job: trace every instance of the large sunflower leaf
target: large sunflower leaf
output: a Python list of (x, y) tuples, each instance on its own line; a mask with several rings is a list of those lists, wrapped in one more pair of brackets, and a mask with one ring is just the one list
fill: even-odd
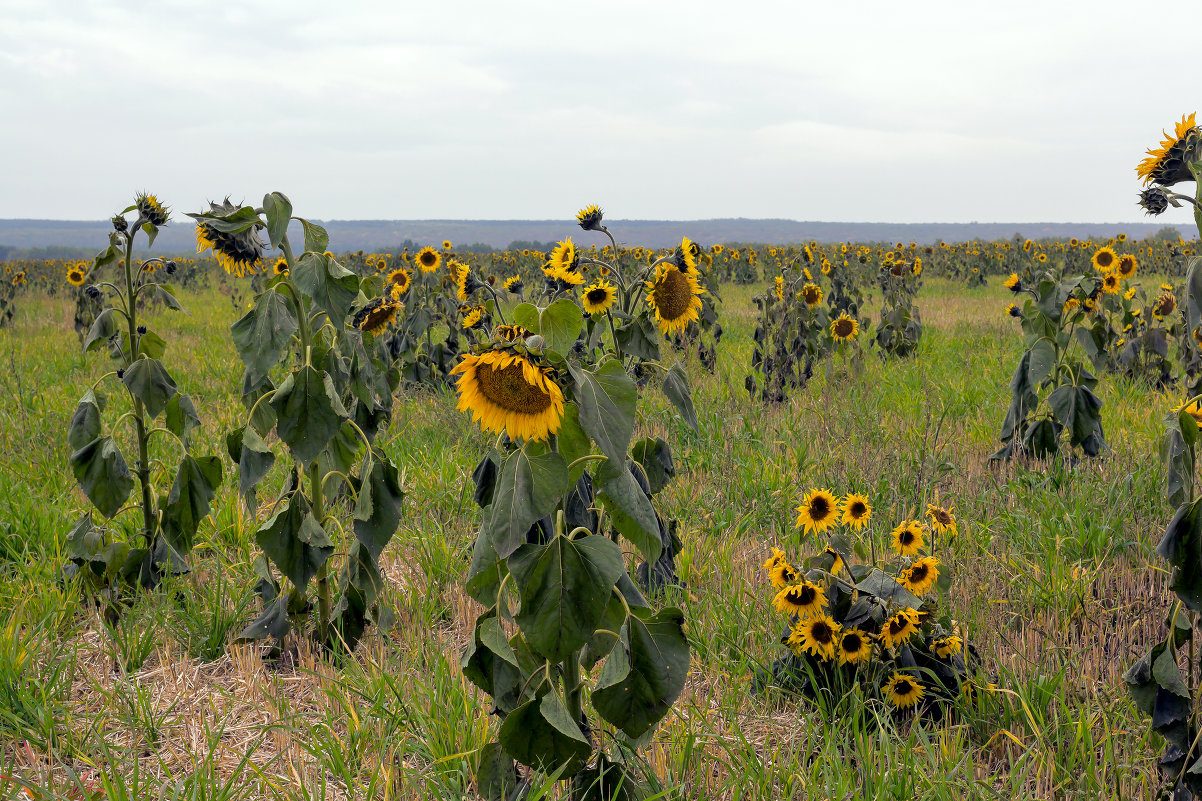
[(82, 490), (95, 507), (106, 517), (112, 517), (124, 504), (134, 484), (134, 480), (120, 451), (111, 436), (95, 439), (73, 452), (70, 458), (73, 473)]
[(282, 357), (298, 327), (298, 322), (286, 298), (275, 291), (261, 293), (255, 306), (231, 326), (231, 335), (236, 349), (247, 370), (246, 383), (258, 383)]
[(649, 563), (655, 563), (663, 549), (658, 518), (650, 500), (630, 471), (625, 460), (614, 462), (607, 460), (600, 465), (596, 471), (597, 499), (604, 504), (613, 522), (614, 527), (628, 540), (636, 546)]
[(307, 464), (323, 451), (332, 438), (337, 434), (347, 413), (336, 393), (330, 376), (307, 365), (292, 372), (276, 391), (272, 400), (277, 416), (277, 431), (281, 440), (287, 444), (298, 461)]
[(653, 615), (645, 610), (634, 610), (622, 630), (620, 643), (610, 653), (600, 673), (592, 698), (595, 709), (605, 719), (633, 738), (639, 737), (652, 728), (664, 717), (683, 689), (689, 668), (690, 656), (688, 642), (682, 627), (684, 615), (678, 608), (667, 608)]
[(583, 327), (583, 314), (580, 307), (574, 299), (564, 297), (554, 302), (539, 313), (539, 326), (536, 332), (542, 336), (548, 349), (561, 354), (566, 354), (576, 341)]
[(396, 532), (401, 519), (401, 511), (405, 495), (400, 485), (399, 474), (396, 467), (384, 452), (374, 451), (367, 459), (370, 463), (359, 489), (359, 494), (354, 513), (354, 532), (357, 539), (370, 553), (373, 559), (378, 560), (384, 548)]
[(484, 528), (499, 558), (506, 558), (525, 542), (525, 534), (535, 522), (553, 512), (562, 497), (569, 489), (567, 464), (559, 453), (551, 451), (536, 454), (532, 445), (528, 444), (507, 456), (493, 491), (493, 500), (486, 518)]
[(167, 503), (163, 508), (162, 529), (168, 543), (180, 554), (186, 554), (191, 551), (194, 537), (202, 519), (209, 514), (211, 503), (222, 480), (222, 465), (219, 457), (212, 456), (196, 458), (186, 454), (181, 462), (169, 494)]
[(634, 431), (637, 389), (619, 361), (611, 358), (593, 373), (569, 361), (568, 368), (575, 382), (575, 396), (579, 406), (579, 422), (584, 431), (590, 435), (605, 455), (617, 465), (624, 465), (628, 448)]
[(520, 763), (547, 773), (559, 770), (563, 776), (573, 775), (584, 765), (593, 749), (576, 722), (571, 717), (557, 693), (553, 691), (526, 703), (505, 717), (499, 732), (499, 741), (507, 753)]
[(168, 402), (176, 393), (176, 384), (158, 359), (148, 358), (138, 358), (124, 371), (123, 382), (133, 396), (141, 401), (151, 418), (156, 418), (166, 407)]
[(509, 568), (520, 591), (521, 609), (515, 620), (532, 649), (545, 658), (557, 663), (579, 649), (591, 639), (604, 613), (617, 579), (625, 569), (619, 546), (604, 537), (591, 534), (570, 540), (562, 534), (555, 537), (546, 546), (524, 544), (509, 559)]
[(297, 288), (312, 300), (315, 306), (325, 312), (336, 327), (342, 324), (349, 312), (352, 301), (357, 297), (359, 290), (359, 279), (354, 273), (344, 268), (328, 255), (316, 252), (305, 252), (297, 262), (293, 281)]
[(289, 199), (283, 194), (279, 192), (272, 192), (264, 196), (263, 207), (267, 221), (267, 229), (270, 242), (273, 248), (279, 248), (286, 234), (292, 211), (292, 205)]
[(256, 541), (279, 570), (301, 591), (333, 553), (334, 548), (326, 533), (312, 515), (308, 504), (300, 493), (295, 493), (290, 500), (282, 501), (275, 514), (256, 531)]
[(922, 605), (922, 600), (908, 590), (893, 578), (879, 569), (875, 567), (866, 577), (857, 582), (856, 589), (886, 602), (891, 602), (901, 606), (917, 609)]
[(67, 437), (68, 443), (73, 450), (77, 450), (92, 441), (100, 437), (102, 433), (101, 402), (96, 395), (90, 388), (81, 399), (77, 408), (73, 414), (68, 427)]
[(688, 378), (679, 361), (668, 370), (663, 381), (663, 390), (666, 397), (670, 400), (680, 413), (684, 421), (693, 432), (698, 432), (699, 428), (693, 403)]

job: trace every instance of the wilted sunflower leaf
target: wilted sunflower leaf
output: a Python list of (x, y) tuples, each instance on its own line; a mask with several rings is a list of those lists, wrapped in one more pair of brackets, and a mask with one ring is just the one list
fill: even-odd
[(682, 627), (684, 615), (678, 608), (667, 608), (654, 615), (645, 610), (638, 610), (627, 621), (621, 633), (621, 641), (611, 652), (599, 675), (592, 698), (595, 709), (605, 719), (633, 738), (639, 737), (654, 727), (668, 711), (683, 689), (689, 668), (689, 646)]
[(339, 430), (347, 414), (328, 374), (307, 365), (292, 372), (279, 387), (271, 401), (277, 414), (277, 431), (282, 441), (288, 445), (296, 459), (303, 464), (307, 464), (323, 451), (329, 442)]
[(175, 382), (156, 358), (140, 358), (134, 360), (124, 372), (123, 382), (134, 397), (141, 401), (151, 418), (155, 418), (165, 409), (168, 402), (177, 391)]
[(102, 437), (93, 440), (71, 454), (70, 459), (73, 473), (82, 490), (95, 507), (106, 517), (112, 517), (124, 504), (134, 484), (134, 480), (120, 451), (112, 437)]
[(81, 399), (77, 408), (73, 414), (68, 427), (67, 438), (69, 444), (73, 450), (78, 450), (88, 443), (100, 437), (102, 433), (101, 409), (100, 404), (93, 390), (89, 389)]
[(498, 742), (490, 742), (480, 750), (475, 778), (479, 794), (487, 801), (512, 801), (519, 798), (519, 776), (513, 760)]
[(292, 204), (286, 196), (279, 192), (272, 192), (264, 196), (263, 207), (267, 220), (267, 229), (270, 242), (273, 248), (279, 248), (286, 234), (292, 211)]
[(186, 442), (192, 431), (200, 426), (200, 419), (193, 402), (188, 394), (177, 392), (169, 401), (166, 408), (165, 426), (181, 440)]
[(625, 464), (627, 450), (634, 431), (637, 389), (619, 361), (610, 359), (594, 372), (589, 372), (582, 367), (568, 362), (568, 369), (575, 382), (574, 394), (579, 407), (579, 422), (584, 431), (594, 440), (605, 455), (617, 465)]
[(463, 674), (474, 684), (492, 697), (497, 708), (504, 713), (510, 713), (526, 699), (521, 689), (525, 681), (516, 654), (502, 633), (493, 609), (477, 620), (473, 641), (461, 656), (460, 664)]
[(365, 459), (366, 475), (361, 472), (362, 480), (354, 513), (354, 532), (357, 539), (368, 551), (374, 560), (378, 560), (384, 548), (395, 534), (400, 522), (405, 493), (401, 487), (397, 468), (384, 452), (374, 451)]
[(313, 517), (308, 504), (300, 493), (296, 493), (288, 500), (282, 501), (273, 516), (256, 531), (256, 541), (279, 570), (301, 591), (333, 553), (334, 548), (324, 530)]
[(668, 370), (663, 381), (663, 390), (666, 396), (670, 400), (680, 413), (684, 421), (693, 432), (698, 432), (699, 428), (693, 404), (687, 375), (678, 361), (673, 367)]
[(499, 739), (506, 752), (520, 763), (548, 773), (560, 770), (562, 775), (569, 776), (574, 774), (586, 763), (592, 749), (579, 726), (571, 717), (558, 694), (553, 691), (525, 703), (507, 716), (499, 731)]
[(493, 501), (485, 520), (484, 528), (498, 557), (506, 558), (525, 542), (525, 534), (535, 522), (552, 513), (562, 497), (569, 490), (567, 466), (559, 452), (550, 451), (538, 454), (528, 445), (508, 455), (503, 465), (494, 492)]
[(324, 253), (307, 251), (301, 256), (296, 265), (293, 281), (297, 288), (312, 300), (315, 306), (325, 312), (337, 328), (343, 323), (359, 291), (359, 279), (354, 273), (344, 268)]
[(658, 494), (665, 488), (675, 474), (675, 468), (670, 447), (667, 442), (660, 438), (647, 437), (635, 443), (631, 450), (632, 459), (642, 468), (652, 495)]
[(201, 520), (209, 514), (210, 506), (222, 478), (222, 467), (220, 458), (216, 456), (196, 458), (186, 454), (181, 462), (163, 510), (162, 527), (163, 534), (169, 544), (181, 555), (191, 552), (194, 537)]
[(1048, 339), (1038, 339), (1029, 350), (1028, 372), (1027, 381), (1030, 386), (1035, 387), (1050, 377), (1056, 365), (1056, 350), (1052, 341)]
[(895, 579), (878, 568), (873, 568), (867, 576), (857, 582), (855, 586), (860, 591), (886, 602), (892, 602), (900, 606), (917, 609), (922, 605), (922, 601), (899, 583)]
[(282, 595), (272, 600), (267, 602), (261, 614), (245, 628), (239, 638), (243, 640), (257, 640), (270, 636), (276, 639), (282, 639), (290, 629), (290, 619), (287, 608), (288, 596)]
[(521, 609), (515, 620), (531, 648), (545, 658), (557, 663), (579, 649), (591, 639), (611, 597), (613, 588), (624, 567), (621, 551), (615, 543), (602, 536), (588, 534), (573, 540), (559, 534), (546, 545), (522, 545), (508, 560), (509, 569), (520, 592)]
[(117, 333), (117, 329), (113, 309), (109, 307), (101, 311), (94, 320), (83, 343), (83, 352), (88, 352), (105, 343)]
[(1068, 430), (1070, 438), (1070, 445), (1079, 446), (1100, 428), (1100, 412), (1103, 402), (1088, 388), (1083, 386), (1063, 385), (1052, 392), (1048, 398), (1049, 405), (1062, 427)]
[(617, 462), (605, 461), (597, 469), (595, 477), (597, 488), (597, 499), (604, 504), (617, 530), (639, 549), (648, 563), (655, 563), (663, 549), (658, 519), (654, 508), (624, 460)]
[(235, 347), (247, 370), (249, 382), (256, 383), (267, 375), (268, 371), (281, 360), (299, 326), (288, 300), (276, 291), (268, 291), (259, 296), (256, 306), (230, 327)]

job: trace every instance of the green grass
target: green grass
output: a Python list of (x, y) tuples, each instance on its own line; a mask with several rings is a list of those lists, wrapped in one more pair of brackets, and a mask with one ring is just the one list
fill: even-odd
[[(714, 376), (689, 362), (701, 431), (690, 432), (656, 391), (643, 399), (639, 435), (662, 435), (672, 444), (679, 475), (663, 496), (664, 512), (682, 520), (684, 589), (665, 598), (684, 607), (694, 664), (685, 694), (643, 756), (667, 798), (1057, 798), (1132, 798), (1151, 793), (1159, 747), (1125, 695), (1118, 676), (1159, 635), (1168, 603), (1153, 547), (1168, 517), (1156, 449), (1167, 398), (1107, 376), (1099, 387), (1111, 456), (1071, 469), (989, 464), (1022, 343), (1000, 286), (974, 290), (931, 278), (918, 299), (926, 331), (917, 357), (887, 364), (869, 351), (858, 370), (835, 361), (820, 368), (808, 388), (777, 408), (752, 405), (744, 388), (754, 323), (753, 288), (725, 287), (720, 311), (726, 332)], [(60, 578), (67, 531), (86, 507), (67, 466), (66, 424), (82, 392), (109, 368), (101, 355), (82, 356), (62, 297), (23, 304), (11, 328), (0, 330), (0, 740), (0, 774), (18, 777), (48, 797), (79, 797), (80, 788), (98, 787), (110, 798), (471, 798), (474, 755), (497, 727), (486, 700), (459, 673), (458, 656), (478, 611), (460, 590), (477, 521), (469, 476), (487, 440), (445, 393), (422, 391), (400, 398), (383, 446), (403, 472), (408, 493), (405, 518), (383, 560), (390, 625), (368, 636), (351, 664), (331, 665), (303, 651), (280, 669), (265, 664), (253, 647), (228, 645), (257, 603), (251, 596), (254, 522), (237, 502), (229, 467), (212, 516), (200, 527), (194, 573), (140, 598), (123, 623), (111, 627)], [(962, 534), (943, 555), (954, 578), (950, 614), (965, 626), (1003, 691), (964, 709), (954, 725), (897, 726), (855, 697), (818, 707), (748, 689), (754, 672), (777, 656), (780, 620), (760, 566), (772, 544), (800, 560), (822, 547), (802, 540), (793, 526), (799, 496), (813, 485), (870, 494), (879, 534), (937, 497), (955, 502)], [(165, 362), (202, 414), (199, 452), (223, 453), (222, 436), (240, 420), (240, 365), (228, 336), (230, 299), (213, 291), (183, 296), (188, 315), (154, 311), (147, 322), (169, 342)], [(18, 792), (0, 779), (0, 797)]]

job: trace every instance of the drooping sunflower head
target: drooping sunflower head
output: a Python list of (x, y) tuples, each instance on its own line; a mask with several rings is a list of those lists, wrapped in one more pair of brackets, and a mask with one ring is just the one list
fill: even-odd
[(939, 562), (935, 557), (923, 557), (914, 561), (910, 566), (903, 570), (897, 578), (898, 583), (917, 596), (922, 596), (928, 593), (938, 578), (939, 572), (938, 568)]
[(279, 258), (274, 263), (272, 269), (275, 276), (283, 275), (287, 275), (289, 271), (286, 258)]
[(683, 272), (687, 273), (696, 270), (698, 249), (696, 245), (690, 241), (689, 237), (683, 237), (681, 245), (677, 246), (672, 257), (672, 262)]
[(1179, 414), (1184, 413), (1192, 417), (1198, 426), (1202, 428), (1202, 400), (1194, 400), (1185, 402), (1173, 409), (1174, 413)]
[(440, 265), (442, 258), (438, 251), (432, 247), (426, 246), (415, 256), (415, 261), (423, 273), (430, 273), (436, 271)]
[(135, 205), (140, 217), (154, 226), (161, 227), (167, 223), (170, 215), (170, 209), (162, 204), (154, 194), (141, 193), (136, 196)]
[(925, 697), (925, 691), (922, 684), (912, 677), (900, 672), (894, 672), (891, 677), (882, 688), (882, 694), (887, 702), (892, 706), (899, 709), (906, 709), (919, 703)]
[(918, 611), (908, 608), (902, 608), (885, 620), (881, 628), (880, 639), (887, 648), (894, 648), (908, 641), (917, 631)]
[(670, 335), (683, 330), (691, 323), (699, 319), (702, 306), (700, 295), (706, 291), (698, 283), (695, 271), (686, 273), (670, 263), (662, 263), (657, 267), (655, 276), (645, 283), (648, 306), (654, 311), (656, 323), (664, 334)]
[(476, 305), (461, 305), (460, 309), (462, 316), (461, 325), (466, 331), (484, 326), (486, 309), (482, 306)]
[(958, 654), (962, 651), (963, 641), (961, 637), (952, 635), (933, 640), (932, 645), (932, 650), (940, 659), (947, 659), (954, 655)]
[(831, 322), (831, 332), (834, 339), (838, 342), (845, 342), (853, 339), (859, 334), (859, 327), (857, 319), (849, 316), (846, 312), (840, 312), (840, 314), (835, 320)]
[(925, 538), (925, 528), (920, 522), (911, 520), (903, 522), (893, 529), (891, 533), (892, 549), (903, 556), (916, 556), (923, 546)]
[(775, 608), (780, 612), (805, 618), (821, 613), (823, 608), (827, 607), (827, 598), (821, 587), (808, 581), (801, 581), (800, 583), (789, 585), (781, 589), (776, 595), (773, 602)]
[(410, 288), (412, 281), (412, 277), (409, 271), (402, 268), (398, 268), (388, 274), (385, 283), (386, 286), (391, 287), (393, 292), (399, 295), (404, 294)]
[(228, 274), (241, 278), (249, 274), (255, 274), (262, 266), (263, 245), (253, 227), (237, 233), (232, 234), (220, 231), (202, 219), (196, 227), (197, 254), (211, 250), (216, 260)]
[(931, 528), (940, 534), (949, 533), (953, 535), (957, 532), (957, 519), (952, 508), (929, 503), (925, 513)]
[(478, 355), (466, 353), (451, 374), (457, 376), (456, 389), (458, 400), (457, 408), (461, 411), (469, 411), (485, 430), (497, 434), (504, 432), (512, 439), (543, 441), (560, 430), (564, 412), (563, 394), (550, 369), (534, 361), (531, 357), (502, 350), (491, 350)]
[(1118, 257), (1115, 251), (1108, 245), (1100, 248), (1094, 253), (1091, 259), (1091, 263), (1096, 271), (1103, 274), (1113, 271), (1117, 265), (1118, 261)]
[(801, 505), (797, 508), (798, 516), (795, 527), (802, 528), (804, 533), (822, 533), (837, 523), (839, 515), (838, 500), (828, 489), (815, 489), (809, 491), (804, 497)]
[(1159, 295), (1153, 308), (1154, 315), (1159, 318), (1165, 317), (1171, 314), (1175, 311), (1177, 304), (1175, 296), (1171, 291), (1164, 291)]
[(782, 554), (779, 560), (767, 566), (769, 579), (775, 588), (779, 590), (789, 585), (797, 582), (800, 578), (800, 573), (792, 566), (788, 562)]
[(922, 270), (923, 266), (921, 258), (916, 257), (913, 264), (911, 269), (912, 275), (917, 276), (921, 275)]
[(873, 640), (870, 634), (859, 629), (852, 628), (842, 631), (837, 644), (837, 652), (839, 664), (857, 664), (870, 658), (872, 651)]
[(599, 280), (581, 292), (581, 300), (585, 312), (591, 315), (598, 315), (603, 313), (611, 307), (617, 296), (616, 288), (604, 280)]
[(402, 307), (400, 303), (394, 300), (389, 295), (372, 299), (360, 309), (352, 319), (352, 324), (362, 332), (374, 334), (379, 333), (395, 322), (397, 316)]
[(603, 215), (603, 211), (598, 205), (594, 204), (585, 207), (577, 212), (576, 219), (578, 224), (583, 230), (590, 231), (600, 230), (602, 225)]
[(561, 273), (575, 270), (579, 257), (575, 244), (570, 238), (557, 243), (552, 250), (548, 260), (548, 266), (553, 272)]
[(1014, 292), (1020, 291), (1021, 287), (1020, 277), (1015, 273), (1011, 273), (1009, 277), (1007, 277), (1003, 283), (1004, 286)]
[(1018, 306), (1014, 303), (1009, 303), (1006, 309), (1006, 313), (1010, 316), (1015, 317), (1020, 317), (1022, 313)]
[(823, 294), (821, 287), (816, 284), (807, 282), (798, 293), (798, 297), (806, 303), (807, 307), (812, 308), (816, 307), (822, 302)]
[(872, 509), (867, 497), (856, 493), (847, 493), (842, 502), (842, 523), (848, 525), (857, 531), (863, 528), (871, 518)]
[(1119, 259), (1117, 269), (1118, 274), (1125, 279), (1130, 279), (1136, 274), (1138, 267), (1138, 261), (1136, 256), (1129, 254), (1124, 254)]
[(469, 283), (469, 279), (471, 275), (470, 266), (450, 258), (448, 261), (448, 269), (454, 282), (456, 289), (456, 295), (459, 300), (465, 302), (469, 299), (469, 295), (477, 288), (478, 282), (473, 281)]
[(1147, 150), (1147, 155), (1136, 168), (1137, 176), (1143, 180), (1145, 184), (1172, 185), (1179, 182), (1194, 179), (1187, 162), (1199, 159), (1199, 149), (1202, 145), (1202, 130), (1195, 123), (1196, 114), (1190, 114), (1177, 123), (1173, 135), (1163, 131), (1165, 138), (1157, 148)]
[(66, 272), (66, 279), (69, 284), (77, 287), (82, 285), (86, 278), (86, 271), (78, 263), (69, 267)]
[(840, 625), (824, 614), (820, 613), (800, 620), (792, 628), (786, 642), (799, 654), (805, 652), (825, 660), (834, 658), (840, 632)]
[(505, 279), (503, 286), (506, 291), (513, 293), (519, 293), (523, 288), (523, 282), (520, 275), (513, 275)]

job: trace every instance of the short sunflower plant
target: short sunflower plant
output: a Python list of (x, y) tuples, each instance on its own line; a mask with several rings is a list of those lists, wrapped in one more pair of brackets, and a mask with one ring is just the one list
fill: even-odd
[(1169, 585), (1177, 600), (1165, 621), (1166, 636), (1128, 669), (1122, 677), (1138, 708), (1151, 719), (1151, 728), (1165, 740), (1165, 751), (1158, 763), (1167, 797), (1188, 799), (1202, 795), (1202, 719), (1199, 715), (1199, 700), (1202, 696), (1202, 676), (1198, 672), (1199, 660), (1195, 653), (1195, 634), (1202, 609), (1202, 500), (1196, 485), (1197, 449), (1202, 436), (1202, 396), (1192, 397), (1166, 414), (1163, 445), (1166, 467), (1166, 496), (1177, 508), (1157, 548), (1157, 553), (1171, 565)]
[[(152, 588), (166, 576), (184, 572), (199, 526), (209, 512), (223, 473), (220, 456), (195, 453), (193, 435), (201, 423), (194, 402), (179, 387), (162, 360), (168, 343), (138, 316), (149, 297), (158, 298), (170, 309), (181, 310), (173, 288), (159, 279), (175, 272), (175, 262), (158, 257), (140, 261), (132, 257), (136, 235), (143, 232), (150, 246), (171, 213), (153, 194), (138, 194), (133, 205), (114, 217), (108, 246), (68, 281), (81, 285), (91, 277), (86, 293), (102, 305), (83, 340), (84, 353), (103, 349), (112, 360), (114, 366), (84, 393), (67, 427), (71, 469), (86, 498), (108, 525), (99, 525), (90, 509), (74, 526), (68, 538), (69, 573), (80, 575), (86, 587), (116, 599), (122, 587)], [(117, 383), (120, 413), (106, 429), (104, 415), (109, 399), (100, 387)], [(127, 514), (135, 520), (137, 540), (123, 541), (113, 535)]]
[(1076, 346), (1078, 328), (1084, 325), (1104, 293), (1102, 279), (1092, 275), (1064, 277), (1059, 266), (1013, 274), (1004, 282), (1016, 298), (1008, 313), (1021, 321), (1025, 349), (1010, 383), (1011, 401), (999, 435), (1003, 446), (991, 456), (991, 460), (1007, 460), (1019, 456), (1041, 459), (1078, 451), (1089, 457), (1100, 456), (1107, 448), (1101, 417), (1102, 400), (1094, 393), (1098, 380), (1086, 367)]
[(915, 301), (921, 285), (923, 265), (921, 257), (915, 255), (912, 262), (893, 260), (883, 264), (877, 281), (882, 293), (880, 320), (874, 332), (873, 344), (884, 357), (908, 357), (916, 352), (923, 330), (920, 315)]
[[(467, 351), (454, 371), (459, 409), (470, 414), (496, 440), (475, 469), (475, 498), (483, 513), (465, 589), (484, 608), (461, 662), (466, 677), (491, 696), (501, 722), (496, 740), (479, 753), (478, 785), (488, 797), (516, 797), (530, 777), (519, 769), (556, 773), (579, 793), (596, 792), (598, 787), (639, 784), (626, 758), (648, 741), (681, 692), (691, 662), (682, 611), (672, 607), (654, 609), (649, 599), (677, 580), (671, 556), (681, 547), (675, 524), (658, 513), (653, 500), (676, 472), (668, 442), (654, 437), (635, 440), (639, 390), (634, 375), (639, 368), (662, 374), (662, 390), (688, 427), (697, 428), (687, 381), (680, 364), (665, 370), (657, 360), (661, 340), (697, 318), (703, 293), (687, 243), (629, 277), (619, 265), (609, 264), (607, 277), (591, 284), (568, 278), (548, 305), (520, 304), (493, 330), (491, 339)], [(603, 232), (600, 210), (590, 206), (577, 217), (582, 229)], [(644, 560), (634, 570), (622, 546), (623, 541)], [(578, 269), (576, 262), (560, 262), (561, 269)]]
[[(328, 250), (328, 236), (322, 227), (293, 215), (289, 198), (275, 191), (265, 196), (261, 207), (220, 203), (194, 215), (198, 250), (209, 250), (229, 274), (238, 278), (264, 273), (265, 281), (250, 310), (231, 326), (231, 337), (244, 366), (243, 388), (246, 422), (226, 435), (227, 452), (237, 466), (240, 494), (251, 512), (258, 508), (257, 492), (277, 459), (271, 438), (287, 449), (286, 476), (254, 535), (262, 552), (255, 562), (262, 612), (242, 632), (243, 639), (275, 638), (277, 645), (312, 619), (315, 642), (333, 650), (353, 650), (370, 621), (376, 620), (383, 582), (378, 558), (398, 528), (404, 495), (397, 468), (374, 440), (389, 422), (397, 377), (379, 357), (378, 341), (402, 312), (401, 302), (391, 290), (368, 296), (376, 288), (339, 264)], [(291, 221), (299, 222), (304, 234), (304, 251), (296, 257), (287, 232)], [(282, 261), (268, 267), (264, 255), (267, 243), (282, 254)]]
[[(957, 524), (954, 510), (931, 503), (923, 519), (905, 520), (889, 532), (890, 553), (878, 559), (872, 527), (873, 509), (867, 496), (852, 492), (841, 497), (824, 488), (809, 490), (798, 510), (798, 525), (807, 536), (829, 537), (824, 550), (799, 564), (775, 547), (763, 567), (772, 586), (772, 606), (788, 620), (781, 641), (787, 653), (754, 681), (757, 692), (770, 685), (808, 697), (833, 694), (838, 698), (857, 689), (882, 702), (897, 715), (942, 716), (957, 699), (980, 685), (980, 661), (963, 628), (938, 609), (951, 583), (947, 569), (933, 553), (937, 537), (954, 538)], [(868, 561), (855, 563), (852, 555), (862, 553)]]

